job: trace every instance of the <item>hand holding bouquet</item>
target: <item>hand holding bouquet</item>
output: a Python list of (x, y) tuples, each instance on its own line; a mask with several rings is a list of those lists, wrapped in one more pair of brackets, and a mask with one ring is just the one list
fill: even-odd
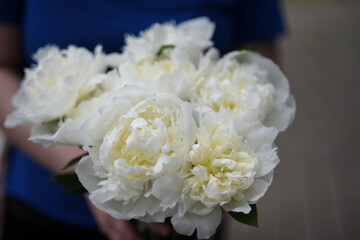
[(169, 218), (176, 232), (191, 236), (195, 230), (199, 239), (209, 238), (214, 234), (221, 221), (222, 210), (230, 213), (235, 219), (248, 224), (257, 225), (255, 204), (264, 194), (271, 184), (274, 168), (279, 162), (274, 141), (280, 131), (284, 131), (294, 119), (295, 103), (290, 93), (287, 79), (272, 61), (250, 51), (235, 51), (220, 57), (217, 49), (212, 47), (211, 39), (215, 26), (206, 18), (199, 18), (176, 25), (172, 23), (156, 24), (138, 36), (127, 36), (123, 53), (104, 54), (99, 45), (93, 54), (85, 49), (72, 46), (62, 50), (53, 45), (42, 48), (33, 56), (38, 65), (25, 71), (25, 78), (12, 103), (18, 108), (6, 120), (6, 127), (13, 127), (25, 122), (34, 122), (30, 140), (45, 146), (60, 144), (81, 146), (87, 153), (70, 164), (78, 162), (74, 179), (69, 188), (78, 191), (84, 187), (90, 194), (90, 199), (96, 207), (119, 219), (136, 219), (147, 222), (163, 222)]

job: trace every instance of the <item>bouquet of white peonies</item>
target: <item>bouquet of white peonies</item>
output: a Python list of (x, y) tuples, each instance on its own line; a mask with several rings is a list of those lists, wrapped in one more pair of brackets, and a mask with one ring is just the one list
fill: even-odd
[(71, 45), (66, 50), (51, 46), (42, 47), (34, 56), (37, 65), (25, 71), (25, 76), (20, 88), (12, 100), (16, 110), (8, 116), (5, 123), (6, 127), (14, 127), (25, 122), (33, 122), (30, 140), (46, 147), (59, 144), (81, 146), (87, 153), (70, 162), (66, 167), (77, 163), (76, 173), (56, 176), (57, 182), (66, 183), (69, 192), (81, 192), (84, 188), (89, 192), (92, 203), (98, 208), (119, 219), (135, 219), (147, 222), (163, 222), (168, 218), (178, 234), (191, 235), (196, 231), (198, 239), (210, 238), (215, 232), (220, 223), (223, 209), (240, 222), (257, 226), (256, 202), (264, 195), (271, 183), (274, 169), (279, 162), (274, 141), (280, 131), (284, 131), (292, 122), (295, 112), (295, 101), (290, 93), (288, 80), (273, 62), (256, 53), (244, 50), (231, 52), (221, 57), (217, 49), (213, 47), (211, 39), (215, 25), (203, 16), (177, 25), (173, 23), (155, 24), (138, 36), (126, 36), (125, 47), (121, 53), (104, 54), (100, 45), (96, 47), (94, 53)]

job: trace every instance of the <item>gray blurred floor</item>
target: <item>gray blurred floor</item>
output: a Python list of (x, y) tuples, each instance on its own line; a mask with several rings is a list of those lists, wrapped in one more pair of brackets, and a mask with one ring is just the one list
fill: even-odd
[(226, 238), (231, 240), (240, 239), (282, 239), (286, 240), (297, 239), (360, 239), (360, 74), (360, 1), (328, 1), (286, 1), (286, 13), (290, 31), (282, 42), (283, 64), (297, 102), (297, 112), (294, 124), (286, 132), (281, 134), (277, 142), (280, 149), (280, 163), (276, 169), (273, 183), (266, 195), (258, 203), (260, 229), (248, 227), (232, 221), (228, 222), (229, 234)]

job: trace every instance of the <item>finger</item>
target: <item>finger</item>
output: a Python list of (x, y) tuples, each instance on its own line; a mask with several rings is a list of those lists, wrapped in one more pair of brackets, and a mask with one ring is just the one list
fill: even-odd
[(147, 226), (153, 231), (163, 236), (167, 236), (170, 232), (169, 226), (167, 224), (163, 223), (146, 223)]

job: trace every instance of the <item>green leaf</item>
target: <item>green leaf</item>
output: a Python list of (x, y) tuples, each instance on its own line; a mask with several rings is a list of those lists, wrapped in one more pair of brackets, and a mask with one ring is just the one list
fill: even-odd
[(58, 124), (60, 120), (60, 118), (56, 118), (56, 119), (45, 122), (42, 122), (42, 124)]
[(246, 50), (250, 51), (251, 49), (251, 45), (247, 45), (238, 49), (237, 50), (239, 51)]
[(250, 204), (251, 210), (248, 214), (246, 214), (239, 212), (229, 212), (230, 215), (236, 220), (241, 223), (255, 227), (259, 227), (258, 222), (258, 216), (257, 211), (256, 204)]
[(156, 56), (158, 56), (158, 57), (162, 55), (163, 51), (166, 49), (171, 49), (175, 48), (175, 45), (162, 45), (158, 51), (157, 50)]
[(65, 170), (74, 165), (80, 161), (82, 157), (88, 155), (88, 153), (84, 153), (86, 154), (83, 154), (71, 160), (64, 166), (62, 170)]
[(51, 179), (58, 183), (64, 187), (66, 192), (69, 193), (86, 193), (87, 191), (80, 182), (76, 174), (77, 173), (64, 173), (66, 174), (61, 174), (52, 176)]

